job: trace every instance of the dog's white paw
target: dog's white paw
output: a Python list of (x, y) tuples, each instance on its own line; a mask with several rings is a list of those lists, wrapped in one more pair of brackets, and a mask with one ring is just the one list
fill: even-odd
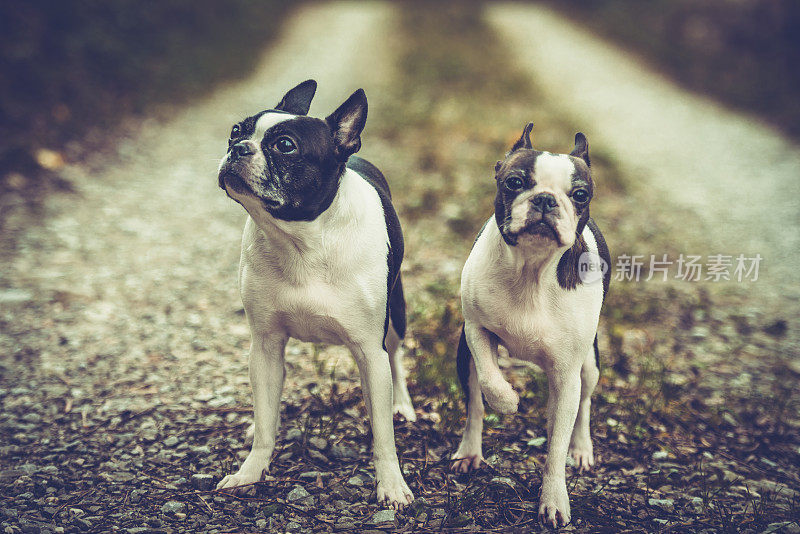
[(575, 462), (575, 466), (581, 473), (589, 471), (595, 464), (591, 439), (574, 440), (570, 447), (569, 453)]
[(548, 481), (546, 478), (543, 482), (540, 496), (539, 519), (542, 524), (555, 528), (566, 525), (571, 521), (570, 504), (565, 482), (564, 480)]
[(248, 492), (253, 489), (253, 484), (262, 480), (268, 467), (268, 461), (269, 455), (264, 451), (252, 450), (240, 468), (236, 473), (227, 475), (221, 480), (217, 486), (216, 490), (223, 490), (238, 494)]
[(481, 454), (465, 456), (459, 456), (456, 454), (452, 458), (453, 462), (451, 466), (451, 470), (457, 473), (467, 473), (471, 471), (480, 469), (480, 468), (485, 461)]
[(398, 469), (397, 472), (389, 475), (382, 476), (378, 475), (377, 488), (377, 501), (388, 506), (396, 510), (402, 510), (414, 501), (414, 497)]
[(416, 414), (410, 400), (406, 401), (395, 402), (393, 409), (393, 413), (402, 416), (406, 421), (411, 422), (415, 422), (417, 418)]
[(262, 477), (254, 477), (237, 472), (237, 473), (227, 475), (221, 480), (216, 489), (236, 494), (245, 494), (253, 492), (254, 488), (253, 484), (260, 481)]
[(500, 377), (494, 380), (483, 382), (480, 385), (482, 391), (488, 404), (496, 411), (503, 414), (513, 414), (518, 411), (519, 397), (510, 384)]

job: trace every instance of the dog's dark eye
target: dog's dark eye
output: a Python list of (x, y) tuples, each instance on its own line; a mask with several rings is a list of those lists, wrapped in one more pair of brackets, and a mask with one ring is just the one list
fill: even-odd
[(572, 192), (572, 196), (573, 200), (579, 204), (586, 203), (589, 199), (589, 194), (587, 190), (583, 189), (578, 189)]
[(288, 137), (284, 136), (277, 139), (273, 145), (275, 149), (279, 152), (284, 154), (288, 154), (294, 152), (297, 148), (294, 142)]
[(521, 190), (524, 186), (524, 181), (521, 177), (513, 176), (506, 179), (504, 183), (507, 188), (512, 191), (516, 191)]
[(230, 139), (235, 139), (239, 137), (241, 133), (241, 129), (239, 125), (237, 124), (232, 127), (230, 135)]

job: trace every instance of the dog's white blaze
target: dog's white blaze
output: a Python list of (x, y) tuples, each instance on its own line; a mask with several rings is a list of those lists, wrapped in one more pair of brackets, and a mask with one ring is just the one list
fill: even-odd
[(537, 182), (537, 188), (540, 188), (539, 192), (565, 192), (570, 190), (571, 186), (571, 178), (575, 170), (574, 164), (567, 155), (545, 152), (536, 157), (534, 168), (534, 176)]
[(254, 135), (250, 138), (259, 141), (262, 139), (266, 131), (278, 124), (295, 118), (298, 116), (284, 113), (268, 112), (260, 116), (257, 121), (254, 130)]

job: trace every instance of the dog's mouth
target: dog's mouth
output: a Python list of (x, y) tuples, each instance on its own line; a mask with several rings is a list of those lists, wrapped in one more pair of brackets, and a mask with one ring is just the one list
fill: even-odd
[(256, 197), (267, 210), (276, 210), (282, 207), (283, 203), (278, 200), (265, 197), (256, 193), (247, 183), (242, 176), (230, 170), (226, 170), (220, 173), (219, 179), (220, 187), (226, 191), (229, 197), (231, 192), (241, 195)]
[(519, 234), (525, 234), (543, 237), (559, 241), (558, 233), (550, 222), (544, 219), (540, 219), (539, 221), (532, 222), (525, 226)]
[(252, 194), (251, 189), (240, 175), (230, 170), (223, 170), (219, 175), (219, 186), (223, 189), (227, 190), (229, 189), (240, 194)]

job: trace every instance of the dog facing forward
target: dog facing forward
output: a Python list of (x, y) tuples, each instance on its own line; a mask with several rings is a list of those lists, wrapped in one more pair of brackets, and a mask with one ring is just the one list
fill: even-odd
[(219, 185), (250, 214), (244, 228), (238, 283), (251, 332), (250, 379), (253, 392), (255, 433), (252, 449), (238, 471), (225, 477), (217, 488), (234, 490), (258, 481), (267, 470), (275, 447), (284, 374), (284, 350), (288, 339), (346, 345), (355, 357), (372, 427), (378, 501), (400, 509), (414, 500), (401, 472), (394, 443), (393, 410), (412, 420), (416, 419), (406, 385), (398, 347), (406, 329), (405, 304), (399, 270), (403, 256), (403, 238), (385, 178), (375, 166), (353, 154), (359, 150), (367, 115), (367, 99), (362, 89), (355, 92), (325, 120), (306, 116), (317, 85), (310, 79), (289, 91), (276, 107), (247, 118), (232, 127), (227, 152), (219, 168)]
[(568, 155), (533, 150), (529, 137), (532, 124), (528, 124), (506, 158), (495, 166), (497, 188), (494, 222), (490, 218), (477, 238), (462, 272), (462, 305), (465, 322), (457, 352), (457, 371), (467, 398), (467, 422), (459, 448), (453, 456), (453, 470), (465, 472), (478, 467), (482, 460), (481, 436), (484, 411), (483, 398), (499, 413), (516, 413), (520, 398), (502, 375), (497, 363), (498, 345), (502, 344), (512, 357), (537, 363), (547, 375), (549, 393), (547, 411), (548, 453), (541, 486), (539, 516), (541, 521), (554, 526), (570, 523), (570, 507), (565, 478), (565, 463), (569, 451), (581, 471), (595, 464), (589, 424), (591, 395), (599, 378), (597, 338), (599, 315), (609, 281), (609, 252), (600, 230), (588, 214), (593, 191), (587, 140), (581, 132), (576, 135), (574, 150)]

